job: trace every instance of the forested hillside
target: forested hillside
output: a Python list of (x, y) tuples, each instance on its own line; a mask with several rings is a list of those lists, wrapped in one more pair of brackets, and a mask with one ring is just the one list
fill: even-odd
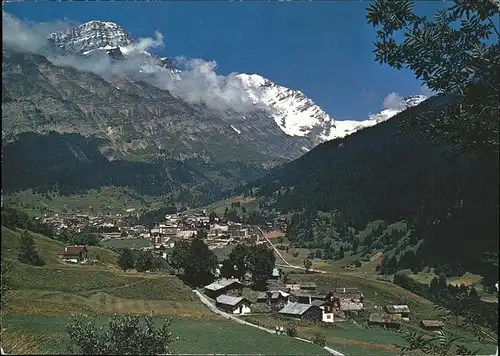
[[(221, 197), (224, 185), (216, 183), (217, 179), (212, 180), (218, 168), (193, 160), (182, 162), (174, 159), (160, 158), (153, 162), (111, 160), (99, 151), (97, 138), (89, 138), (76, 134), (61, 134), (53, 132), (46, 135), (31, 133), (20, 134), (16, 141), (3, 144), (2, 185), (4, 193), (31, 188), (36, 192), (58, 191), (61, 195), (70, 194), (82, 194), (90, 189), (106, 186), (128, 187), (141, 194), (169, 197), (173, 201), (192, 205), (208, 203)], [(234, 162), (238, 170), (245, 171), (244, 164)], [(237, 176), (232, 176), (230, 167), (225, 174), (228, 180)], [(248, 177), (255, 177), (248, 168)], [(196, 166), (202, 166), (206, 168), (202, 171)]]
[[(487, 269), (488, 264), (483, 262), (486, 253), (498, 251), (498, 157), (493, 153), (459, 154), (450, 146), (432, 144), (415, 131), (401, 131), (402, 127), (433, 105), (441, 105), (442, 98), (432, 98), (417, 107), (409, 109), (386, 122), (363, 130), (348, 137), (323, 144), (301, 158), (278, 169), (249, 187), (265, 198), (270, 208), (275, 208), (284, 213), (293, 213), (289, 227), (295, 229), (294, 234), (302, 233), (302, 244), (315, 238), (313, 231), (317, 231), (318, 212), (334, 212), (336, 231), (332, 231), (331, 238), (344, 237), (352, 243), (357, 231), (363, 230), (370, 221), (382, 220), (387, 224), (403, 220), (407, 221), (410, 234), (408, 244), (416, 245), (421, 238), (425, 242), (418, 247), (414, 264), (419, 266), (439, 264), (455, 272), (473, 271), (489, 275), (488, 283), (494, 283), (499, 272)], [(331, 241), (322, 239), (322, 247), (330, 245)], [(362, 245), (364, 241), (357, 241), (353, 243)], [(405, 236), (404, 232), (396, 240)]]

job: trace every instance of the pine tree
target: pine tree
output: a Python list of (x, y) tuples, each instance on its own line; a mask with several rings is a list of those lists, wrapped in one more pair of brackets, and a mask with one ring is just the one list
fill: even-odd
[(41, 266), (45, 265), (45, 261), (42, 257), (38, 255), (35, 245), (33, 237), (29, 232), (25, 230), (21, 236), (19, 248), (18, 259), (21, 263), (23, 263), (35, 266)]

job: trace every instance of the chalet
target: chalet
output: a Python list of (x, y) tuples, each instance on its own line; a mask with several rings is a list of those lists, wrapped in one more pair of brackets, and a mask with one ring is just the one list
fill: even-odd
[(421, 328), (431, 331), (440, 331), (444, 327), (444, 323), (442, 321), (436, 320), (422, 320), (420, 324)]
[(410, 310), (408, 306), (409, 305), (389, 305), (385, 307), (387, 314), (392, 315), (396, 315), (400, 317), (405, 321), (409, 321)]
[(285, 305), (289, 304), (290, 300), (290, 294), (281, 290), (271, 290), (264, 293), (260, 293), (257, 298), (257, 302), (264, 303), (269, 306), (272, 311), (278, 311), (282, 309)]
[(334, 295), (335, 298), (338, 298), (340, 305), (340, 309), (345, 312), (350, 312), (354, 311), (355, 312), (359, 311), (363, 309), (363, 301), (364, 297), (361, 291), (357, 288), (335, 288)]
[(77, 263), (85, 263), (88, 259), (88, 251), (86, 247), (84, 246), (67, 246), (63, 252), (62, 251), (61, 258), (64, 260), (68, 262)]
[(236, 279), (221, 279), (210, 284), (204, 287), (206, 295), (214, 299), (223, 294), (240, 295), (244, 285)]
[(401, 321), (399, 317), (396, 317), (392, 315), (383, 314), (375, 313), (371, 313), (369, 319), (369, 324), (372, 325), (377, 325), (384, 326), (384, 328), (394, 328), (399, 329), (401, 325)]
[(279, 311), (279, 314), (285, 316), (299, 319), (303, 320), (307, 320), (316, 322), (320, 322), (322, 319), (323, 312), (320, 307), (309, 304), (293, 303), (288, 303), (284, 308)]
[(335, 321), (335, 312), (339, 307), (338, 300), (331, 298), (332, 299), (325, 300), (321, 300), (319, 299), (313, 300), (311, 304), (314, 306), (319, 306), (322, 310), (322, 321), (327, 323), (331, 323)]
[(249, 314), (251, 311), (250, 307), (251, 303), (250, 301), (243, 297), (238, 297), (226, 295), (221, 295), (216, 298), (216, 306), (220, 309), (228, 313), (235, 314)]

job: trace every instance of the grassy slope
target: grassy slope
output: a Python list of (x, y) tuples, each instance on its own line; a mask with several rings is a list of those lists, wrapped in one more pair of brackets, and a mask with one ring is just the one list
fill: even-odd
[[(105, 249), (96, 247), (89, 248), (92, 258), (101, 257), (98, 265), (77, 266), (61, 262), (57, 256), (63, 250), (64, 244), (34, 233), (35, 245), (48, 264), (42, 267), (34, 267), (21, 264), (16, 260), (20, 231), (12, 231), (2, 227), (2, 249), (5, 256), (13, 265), (12, 277), (14, 282), (13, 290), (8, 293), (7, 308), (2, 317), (2, 344), (14, 352), (24, 352), (26, 348), (47, 353), (66, 353), (68, 341), (64, 330), (72, 313), (85, 313), (97, 316), (99, 324), (106, 322), (107, 317), (115, 313), (124, 314), (148, 315), (153, 311), (159, 323), (165, 317), (173, 317), (172, 334), (180, 339), (173, 344), (173, 350), (180, 353), (261, 353), (284, 354), (325, 354), (324, 350), (316, 346), (285, 338), (279, 338), (256, 329), (222, 319), (210, 312), (197, 298), (191, 290), (175, 277), (156, 273), (123, 272), (116, 265), (116, 253)], [(255, 343), (256, 338), (263, 342)]]
[(40, 215), (46, 212), (63, 212), (65, 208), (69, 211), (76, 210), (81, 210), (82, 213), (96, 213), (103, 212), (106, 208), (112, 213), (124, 213), (126, 209), (133, 208), (138, 210), (144, 208), (148, 205), (153, 209), (161, 206), (162, 202), (158, 198), (139, 195), (126, 188), (108, 187), (104, 187), (97, 190), (90, 190), (87, 194), (79, 195), (61, 196), (55, 193), (51, 193), (51, 199), (48, 199), (42, 195), (33, 193), (31, 189), (15, 193), (4, 196), (5, 202), (13, 205), (32, 215)]
[(242, 207), (245, 207), (247, 214), (257, 209), (258, 209), (258, 199), (253, 197), (234, 196), (227, 199), (216, 202), (207, 206), (200, 208), (194, 209), (191, 211), (197, 211), (206, 210), (210, 212), (214, 211), (218, 216), (222, 216), (227, 206), (228, 210), (232, 210), (231, 203), (240, 202), (241, 206), (239, 207), (234, 207), (239, 214), (243, 214)]

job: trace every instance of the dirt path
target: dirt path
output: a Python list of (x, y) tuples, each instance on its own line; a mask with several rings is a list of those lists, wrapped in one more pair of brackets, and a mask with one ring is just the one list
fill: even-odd
[[(229, 320), (235, 321), (240, 324), (250, 326), (272, 334), (276, 334), (276, 331), (271, 329), (256, 325), (240, 319), (231, 314), (222, 311), (215, 307), (215, 305), (204, 295), (196, 290), (192, 291), (197, 295), (201, 302), (209, 308), (213, 312)], [(345, 355), (335, 350), (325, 346), (324, 349), (330, 353), (336, 356), (345, 356)], [(312, 343), (312, 341), (300, 338), (295, 337), (297, 340), (305, 342)]]
[[(262, 236), (266, 241), (268, 243), (269, 243), (276, 253), (281, 259), (284, 263), (286, 267), (295, 269), (306, 270), (305, 267), (300, 266), (292, 265), (286, 260), (280, 252), (274, 245), (271, 241), (264, 233), (260, 228), (261, 227), (257, 227)], [(313, 269), (309, 269), (309, 271), (323, 274), (327, 273), (326, 271), (322, 270)]]

